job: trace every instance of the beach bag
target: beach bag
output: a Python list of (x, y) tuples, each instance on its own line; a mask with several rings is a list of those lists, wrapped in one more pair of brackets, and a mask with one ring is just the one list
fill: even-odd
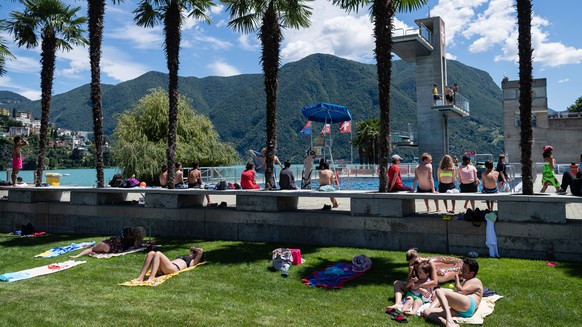
[(278, 248), (272, 251), (272, 265), (273, 269), (278, 270), (287, 271), (292, 264), (293, 262), (293, 257), (291, 252), (290, 249), (286, 248)]
[(119, 173), (114, 175), (109, 183), (110, 186), (113, 187), (123, 187), (124, 183), (122, 174)]
[(226, 190), (228, 187), (228, 183), (224, 180), (221, 181), (217, 184), (215, 189), (218, 190)]
[(290, 248), (289, 250), (291, 251), (292, 257), (292, 265), (298, 265), (302, 264), (301, 251), (300, 249), (294, 249)]
[(372, 264), (372, 262), (370, 258), (363, 254), (355, 256), (352, 260), (352, 271), (355, 272), (363, 272), (367, 271), (371, 268)]
[(139, 186), (140, 182), (136, 180), (138, 179), (133, 178), (129, 178), (125, 183), (123, 186), (125, 188), (131, 188)]

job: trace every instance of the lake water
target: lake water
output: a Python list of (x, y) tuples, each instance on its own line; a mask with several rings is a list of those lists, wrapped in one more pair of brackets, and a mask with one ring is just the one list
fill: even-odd
[[(62, 174), (60, 181), (60, 186), (95, 186), (97, 178), (95, 169), (60, 169), (56, 170), (45, 170), (44, 173), (58, 173)], [(30, 170), (23, 170), (19, 172), (18, 176), (23, 178), (23, 181), (29, 184), (34, 184), (34, 171)], [(111, 180), (114, 174), (121, 172), (121, 170), (117, 168), (106, 168), (104, 171), (104, 180), (106, 184)], [(11, 180), (10, 173), (6, 176), (6, 171), (0, 171), (0, 179)], [(43, 182), (46, 180), (43, 177)]]

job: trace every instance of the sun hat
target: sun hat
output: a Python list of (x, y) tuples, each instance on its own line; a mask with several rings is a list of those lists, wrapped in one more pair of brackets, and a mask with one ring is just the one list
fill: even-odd
[(363, 254), (354, 257), (352, 261), (352, 271), (355, 272), (364, 272), (370, 269), (372, 265), (372, 260), (371, 262), (370, 258)]
[(402, 160), (402, 159), (399, 155), (395, 154), (390, 158), (394, 161), (395, 160)]

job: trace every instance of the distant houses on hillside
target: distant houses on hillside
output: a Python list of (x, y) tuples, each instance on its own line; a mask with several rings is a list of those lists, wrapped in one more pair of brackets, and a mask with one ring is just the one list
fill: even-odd
[[(75, 131), (57, 127), (51, 124), (52, 129), (52, 133), (47, 145), (50, 147), (64, 147), (68, 148), (72, 151), (76, 149), (78, 151), (87, 151), (87, 143), (93, 143), (89, 140), (93, 137), (93, 132), (87, 131)], [(0, 116), (8, 117), (11, 120), (20, 122), (19, 126), (9, 126), (7, 130), (4, 131), (0, 130), (0, 137), (8, 138), (12, 138), (16, 136), (24, 136), (26, 137), (40, 133), (40, 120), (34, 119), (31, 112), (22, 112), (13, 110), (11, 115), (9, 110), (5, 108), (0, 108)], [(106, 148), (109, 145), (105, 144)]]

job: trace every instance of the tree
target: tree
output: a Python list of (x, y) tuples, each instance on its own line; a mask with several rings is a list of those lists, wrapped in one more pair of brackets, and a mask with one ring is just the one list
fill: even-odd
[[(113, 159), (116, 166), (123, 167), (125, 177), (134, 174), (141, 180), (145, 180), (149, 184), (157, 179), (161, 165), (164, 161), (164, 153), (167, 147), (166, 143), (169, 126), (169, 113), (168, 95), (163, 89), (159, 88), (153, 90), (141, 99), (132, 110), (128, 110), (119, 116), (114, 135), (117, 140), (113, 147)], [(218, 134), (209, 118), (195, 113), (185, 97), (179, 97), (177, 107), (177, 139), (176, 156), (177, 160), (188, 165), (197, 160), (201, 166), (229, 165), (238, 162), (239, 157), (235, 149), (229, 144), (221, 142)]]
[(429, 0), (332, 0), (333, 3), (348, 11), (356, 11), (362, 6), (372, 3), (371, 10), (371, 14), (374, 25), (374, 29), (375, 47), (374, 51), (377, 62), (378, 88), (379, 92), (380, 118), (380, 149), (379, 192), (386, 192), (387, 188), (387, 172), (388, 158), (391, 147), (390, 124), (390, 81), (392, 66), (392, 40), (393, 18), (395, 12), (413, 11), (420, 8), (426, 4)]
[(5, 67), (5, 61), (7, 57), (14, 58), (16, 58), (12, 54), (8, 49), (4, 42), (4, 37), (3, 39), (1, 35), (0, 38), (0, 76), (4, 75), (6, 72)]
[(44, 162), (52, 94), (52, 88), (57, 50), (71, 50), (73, 45), (81, 45), (89, 43), (82, 35), (84, 31), (81, 27), (86, 21), (86, 17), (76, 17), (80, 7), (72, 8), (66, 5), (59, 0), (21, 0), (25, 7), (24, 12), (14, 11), (10, 13), (10, 19), (6, 21), (5, 27), (13, 36), (15, 41), (19, 47), (25, 46), (29, 48), (37, 47), (40, 39), (41, 43), (41, 111), (42, 109), (37, 170), (35, 180), (36, 186), (41, 186), (44, 167)]
[(360, 165), (364, 163), (368, 164), (377, 164), (378, 162), (379, 139), (380, 129), (380, 119), (369, 119), (364, 121), (357, 123), (356, 137), (352, 141), (352, 146), (357, 147), (360, 161)]
[(306, 27), (310, 25), (311, 8), (304, 3), (313, 0), (223, 0), (227, 5), (227, 9), (230, 13), (231, 19), (229, 26), (243, 33), (249, 33), (257, 31), (262, 47), (261, 60), (264, 77), (264, 83), (266, 99), (266, 166), (265, 171), (266, 189), (274, 188), (273, 165), (274, 157), (277, 144), (276, 139), (277, 125), (276, 127), (278, 79), (280, 62), (280, 44), (283, 39), (281, 28), (295, 28)]
[[(91, 94), (93, 121), (93, 126), (95, 141), (95, 151), (94, 155), (97, 180), (97, 187), (102, 188), (105, 186), (104, 181), (103, 132), (103, 124), (102, 101), (100, 75), (100, 66), (104, 17), (105, 9), (105, 0), (87, 0), (88, 6), (89, 47), (89, 52), (91, 71)], [(123, 0), (112, 0), (113, 4), (123, 2)]]
[(174, 175), (175, 169), (174, 165), (176, 156), (176, 142), (177, 110), (179, 95), (178, 81), (179, 59), (179, 54), (181, 38), (181, 27), (185, 17), (181, 11), (186, 11), (188, 16), (204, 20), (210, 23), (210, 19), (205, 13), (206, 10), (215, 5), (211, 0), (141, 0), (136, 10), (134, 11), (135, 17), (134, 19), (139, 26), (148, 27), (153, 27), (163, 22), (165, 38), (164, 43), (165, 52), (169, 74), (169, 84), (168, 88), (169, 100), (169, 124), (167, 154), (168, 175), (167, 188), (174, 188)]
[(532, 116), (532, 85), (533, 81), (532, 70), (532, 60), (531, 31), (532, 9), (531, 0), (517, 0), (517, 6), (516, 6), (518, 22), (518, 45), (519, 67), (519, 86), (520, 94), (519, 101), (521, 126), (520, 135), (521, 158), (523, 191), (523, 195), (533, 195), (533, 187), (532, 146), (533, 141)]
[(568, 107), (568, 111), (571, 112), (582, 112), (582, 96), (578, 98), (575, 103)]

